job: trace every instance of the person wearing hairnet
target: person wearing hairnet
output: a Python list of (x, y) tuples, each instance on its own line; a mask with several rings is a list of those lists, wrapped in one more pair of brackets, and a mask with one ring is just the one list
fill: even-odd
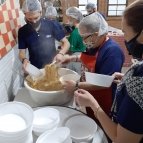
[(48, 20), (53, 20), (59, 27), (59, 28), (63, 29), (61, 25), (57, 20), (56, 22), (57, 11), (55, 7), (50, 7), (46, 9), (45, 18), (50, 19)]
[[(94, 3), (90, 2), (88, 2), (85, 7), (86, 10), (88, 14), (86, 16), (95, 12), (97, 12), (96, 5)], [(100, 12), (99, 12), (103, 17), (106, 21), (106, 18), (104, 14)]]
[(52, 3), (48, 1), (47, 0), (44, 4), (45, 9), (46, 8), (53, 7), (53, 3)]
[(66, 15), (68, 19), (68, 21), (70, 25), (75, 27), (75, 28), (70, 35), (68, 39), (70, 43), (70, 51), (73, 53), (79, 52), (83, 52), (86, 48), (84, 44), (83, 45), (83, 41), (80, 35), (79, 34), (78, 30), (79, 22), (83, 19), (82, 12), (76, 7), (71, 7), (66, 10)]
[(43, 3), (42, 15), (44, 18), (46, 11), (46, 9), (50, 7), (53, 7), (53, 3), (49, 1), (47, 1)]
[[(79, 34), (78, 30), (79, 22), (83, 19), (82, 12), (76, 7), (71, 7), (66, 10), (66, 14), (68, 19), (68, 21), (70, 25), (75, 27), (75, 28), (70, 35), (68, 39), (68, 40), (70, 44), (70, 50), (71, 54), (75, 55), (79, 55), (81, 52), (85, 51), (86, 47), (83, 43), (82, 37)], [(79, 74), (81, 74), (81, 68), (80, 70), (81, 64), (80, 62), (69, 62), (71, 63), (67, 64), (66, 68), (76, 71)]]
[[(63, 28), (61, 24), (61, 23), (56, 20), (57, 12), (56, 8), (54, 7), (49, 7), (46, 9), (45, 18), (48, 18), (46, 19), (51, 20), (56, 23), (59, 28), (63, 30)], [(57, 50), (61, 49), (61, 43), (56, 40), (55, 41), (56, 49), (59, 49)]]
[(128, 71), (124, 74), (120, 73), (116, 73), (112, 75), (117, 78), (115, 82), (120, 81), (117, 86), (116, 96), (115, 97), (111, 110), (110, 115), (110, 119), (108, 116), (104, 111), (96, 99), (97, 98), (94, 99), (92, 95), (86, 91), (81, 89), (75, 91), (75, 100), (80, 106), (84, 106), (92, 108), (93, 112), (100, 123), (101, 123), (102, 127), (107, 134), (110, 138), (112, 140), (111, 143), (143, 143), (143, 18), (143, 0), (136, 0), (123, 11), (122, 22), (122, 31), (124, 32), (125, 38), (125, 43), (127, 51), (134, 57), (138, 59), (139, 57), (139, 61), (137, 61), (129, 67)]
[[(74, 90), (79, 88), (82, 89), (88, 90), (98, 102), (101, 106), (104, 111), (109, 115), (113, 99), (114, 99), (116, 88), (116, 84), (111, 84), (113, 85), (109, 88), (101, 87), (89, 84), (86, 81), (85, 75), (85, 71), (94, 73), (107, 75), (111, 75), (116, 72), (121, 72), (121, 69), (124, 62), (124, 56), (123, 52), (117, 43), (115, 43), (112, 39), (107, 36), (108, 30), (108, 25), (107, 23), (101, 15), (97, 12), (94, 13), (82, 19), (79, 24), (79, 33), (83, 39), (84, 43), (85, 44), (87, 48), (86, 52), (82, 52), (81, 55), (78, 56), (78, 60), (82, 62), (81, 71), (81, 82), (76, 82), (71, 80), (69, 81), (65, 81), (63, 85), (64, 89), (73, 92)], [(63, 63), (71, 61), (77, 61), (77, 57), (75, 56), (70, 56), (62, 59)], [(87, 115), (96, 120), (91, 109), (87, 107), (86, 112), (87, 110)]]
[[(69, 49), (70, 44), (69, 43), (65, 36), (64, 32), (58, 27), (56, 23), (50, 20), (45, 19), (41, 18), (41, 12), (42, 8), (40, 2), (37, 0), (25, 0), (23, 4), (22, 9), (25, 15), (26, 21), (27, 19), (27, 24), (20, 28), (18, 32), (18, 36), (19, 58), (23, 65), (22, 67), (25, 73), (25, 68), (27, 64), (29, 62), (35, 66), (40, 69), (44, 67), (45, 65), (50, 63), (54, 61), (60, 62), (64, 56), (64, 55)], [(63, 48), (60, 50), (58, 54), (56, 54), (55, 41), (55, 39), (59, 41), (63, 44)], [(26, 50), (28, 47), (29, 55), (29, 59), (26, 58)]]
[(57, 15), (57, 11), (55, 7), (50, 7), (46, 9), (45, 18), (49, 19), (50, 20), (55, 20)]

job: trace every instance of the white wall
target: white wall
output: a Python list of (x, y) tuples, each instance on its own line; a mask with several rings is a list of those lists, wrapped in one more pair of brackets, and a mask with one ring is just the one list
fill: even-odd
[[(16, 95), (17, 91), (18, 91), (19, 87), (21, 87), (23, 83), (23, 79), (18, 75), (12, 71), (12, 67), (13, 68), (23, 75), (23, 73), (21, 69), (22, 68), (22, 64), (20, 62), (18, 58), (18, 45), (16, 45), (13, 49), (8, 52), (1, 60), (0, 58), (0, 104), (4, 102), (6, 102), (10, 100), (12, 96)], [(22, 12), (20, 10), (20, 13), (21, 25), (24, 25), (24, 16)], [(18, 0), (17, 1), (18, 3)]]
[(21, 70), (21, 64), (18, 58), (18, 51), (17, 44), (13, 49), (4, 56), (0, 61), (0, 104), (4, 102), (9, 101), (9, 100), (14, 94), (15, 96), (19, 88), (22, 84), (23, 80), (20, 76), (13, 72), (12, 69), (13, 67), (18, 72), (22, 74), (24, 73)]

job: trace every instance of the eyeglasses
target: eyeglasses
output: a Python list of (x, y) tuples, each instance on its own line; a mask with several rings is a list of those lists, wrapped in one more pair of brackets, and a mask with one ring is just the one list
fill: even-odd
[(88, 38), (94, 34), (90, 34), (92, 35), (88, 35), (87, 37), (83, 38), (83, 42), (84, 41)]
[(94, 34), (94, 33), (90, 35), (89, 35), (83, 39), (83, 44), (88, 47), (92, 47), (94, 44), (94, 42), (92, 42), (91, 43), (92, 39), (91, 37), (90, 41), (91, 42), (85, 42), (86, 39)]
[(96, 13), (95, 9), (93, 12), (88, 14), (84, 14), (83, 17), (86, 17), (94, 13), (95, 11)]

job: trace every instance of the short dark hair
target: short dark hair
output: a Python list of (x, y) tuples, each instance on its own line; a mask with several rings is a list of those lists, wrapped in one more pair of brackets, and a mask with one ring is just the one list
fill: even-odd
[(127, 24), (133, 28), (134, 32), (135, 32), (137, 33), (142, 31), (143, 29), (143, 0), (136, 0), (136, 1), (132, 3), (132, 4), (127, 7), (123, 13), (123, 17), (127, 20)]

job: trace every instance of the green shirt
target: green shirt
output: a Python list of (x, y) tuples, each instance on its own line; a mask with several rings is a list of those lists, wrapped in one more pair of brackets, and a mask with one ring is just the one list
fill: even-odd
[(74, 30), (70, 35), (68, 39), (68, 40), (70, 43), (70, 51), (74, 52), (72, 53), (79, 52), (83, 52), (86, 48), (86, 47), (83, 43), (83, 41), (81, 37), (78, 32), (78, 28), (75, 28)]

